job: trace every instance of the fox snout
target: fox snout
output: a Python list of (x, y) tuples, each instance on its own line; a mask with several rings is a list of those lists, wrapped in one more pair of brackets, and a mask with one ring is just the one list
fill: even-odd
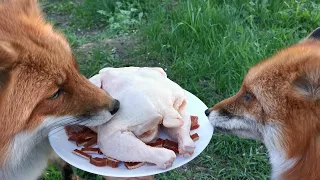
[(208, 118), (210, 122), (215, 128), (217, 132), (230, 134), (249, 139), (253, 139), (262, 141), (263, 139), (264, 125), (258, 121), (255, 111), (256, 113), (259, 110), (258, 105), (253, 98), (248, 101), (248, 93), (241, 91), (232, 97), (224, 100), (218, 103), (211, 108), (206, 109), (204, 113)]
[[(76, 104), (72, 107), (74, 108), (76, 107), (81, 108), (77, 111), (80, 112), (79, 116), (81, 120), (88, 125), (94, 126), (102, 124), (108, 121), (119, 111), (120, 107), (120, 102), (116, 99), (111, 96), (107, 92), (96, 86), (84, 78), (80, 81), (82, 86), (74, 86), (76, 90), (74, 99)], [(80, 99), (77, 97), (81, 97)]]
[(210, 109), (206, 109), (205, 112), (204, 112), (207, 117), (210, 115), (211, 111)]
[[(214, 112), (217, 114), (217, 115), (225, 117), (231, 119), (231, 118), (236, 115), (234, 115), (230, 112), (225, 109), (221, 109), (217, 111)], [(208, 118), (213, 110), (209, 108), (206, 110), (205, 109), (205, 114)]]
[(115, 98), (112, 102), (110, 108), (109, 106), (109, 111), (111, 114), (112, 115), (113, 115), (119, 110), (120, 106), (120, 102), (116, 99)]

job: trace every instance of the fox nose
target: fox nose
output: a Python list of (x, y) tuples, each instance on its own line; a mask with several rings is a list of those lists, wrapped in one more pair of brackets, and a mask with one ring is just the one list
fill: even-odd
[(109, 111), (111, 114), (112, 115), (113, 115), (119, 110), (120, 106), (120, 102), (116, 99), (114, 100), (113, 101), (112, 106), (111, 106)]
[(206, 116), (209, 116), (211, 112), (211, 110), (210, 109), (206, 109), (204, 113), (205, 113)]

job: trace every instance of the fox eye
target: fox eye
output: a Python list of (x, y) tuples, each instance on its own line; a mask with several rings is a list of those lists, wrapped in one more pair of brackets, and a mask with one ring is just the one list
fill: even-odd
[(251, 100), (253, 96), (252, 94), (246, 91), (243, 97), (243, 100), (246, 102)]
[(61, 89), (59, 89), (49, 98), (47, 99), (50, 100), (54, 100), (60, 96), (58, 95), (62, 95), (60, 94), (64, 93), (64, 90), (60, 88)]

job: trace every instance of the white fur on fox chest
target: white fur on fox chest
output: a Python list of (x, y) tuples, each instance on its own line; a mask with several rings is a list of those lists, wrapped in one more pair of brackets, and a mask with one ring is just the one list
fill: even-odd
[[(48, 137), (42, 141), (42, 142), (30, 149), (31, 148), (26, 147), (26, 145), (23, 146), (17, 151), (24, 152), (24, 151), (29, 154), (23, 157), (14, 157), (10, 158), (9, 160), (9, 164), (6, 169), (1, 169), (0, 171), (0, 175), (1, 179), (6, 180), (18, 180), (22, 179), (31, 180), (35, 180), (39, 177), (40, 177), (42, 173), (47, 166), (48, 160), (51, 155), (52, 155), (52, 151), (48, 141)], [(16, 151), (11, 151), (13, 156)]]
[(269, 150), (270, 162), (270, 163), (272, 167), (271, 179), (274, 180), (280, 180), (283, 173), (284, 173), (288, 170), (295, 164), (296, 160), (294, 159), (286, 159), (281, 153), (276, 150)]
[(296, 163), (296, 159), (293, 158), (291, 159), (286, 158), (285, 153), (285, 152), (280, 144), (281, 144), (279, 139), (281, 136), (280, 130), (277, 126), (270, 124), (265, 126), (264, 131), (264, 143), (268, 150), (269, 158), (270, 163), (272, 167), (271, 179), (274, 180), (280, 180), (283, 173), (284, 173), (292, 167)]
[(23, 179), (28, 180), (35, 180), (41, 175), (43, 171), (47, 166), (48, 160), (51, 156), (53, 152), (49, 143), (47, 134), (43, 134), (41, 137), (41, 133), (48, 133), (47, 129), (55, 122), (52, 118), (46, 118), (43, 122), (38, 128), (31, 132), (22, 132), (16, 135), (9, 148), (7, 164), (5, 164), (5, 168), (0, 169), (0, 180), (19, 180)]

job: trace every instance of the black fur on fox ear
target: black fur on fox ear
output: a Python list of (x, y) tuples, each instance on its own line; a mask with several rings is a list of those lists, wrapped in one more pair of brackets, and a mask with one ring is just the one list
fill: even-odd
[(304, 65), (299, 66), (299, 70), (293, 75), (292, 80), (293, 80), (291, 84), (292, 86), (293, 94), (295, 97), (302, 98), (306, 100), (312, 101), (316, 100), (316, 101), (320, 100), (320, 63), (318, 58), (312, 58), (314, 59), (309, 59), (309, 62), (304, 64)]
[(313, 39), (320, 40), (320, 27), (317, 28), (311, 33), (307, 36), (307, 39)]
[(302, 77), (299, 77), (295, 80), (293, 82), (293, 86), (295, 90), (295, 95), (298, 96), (305, 98), (303, 99), (312, 100), (316, 100), (320, 98), (320, 84), (312, 82), (308, 77), (304, 76), (300, 76)]

